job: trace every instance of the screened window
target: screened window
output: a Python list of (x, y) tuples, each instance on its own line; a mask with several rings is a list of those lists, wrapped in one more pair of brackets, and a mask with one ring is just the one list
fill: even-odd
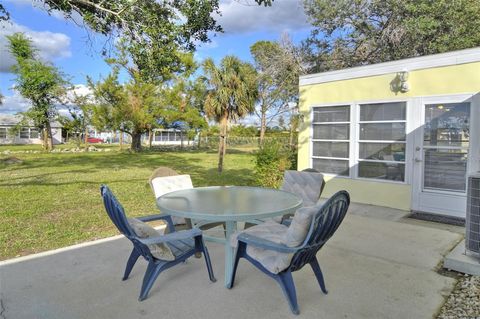
[(7, 128), (3, 127), (0, 127), (0, 139), (5, 139), (7, 136)]
[(313, 130), (312, 167), (321, 172), (345, 176), (349, 176), (350, 138), (350, 105), (342, 106), (320, 107), (313, 108)]
[(24, 139), (28, 139), (29, 137), (29, 128), (27, 127), (22, 127), (20, 130), (19, 134), (20, 138)]
[(390, 103), (366, 104), (359, 105), (360, 113), (358, 147), (358, 176), (364, 178), (382, 179), (400, 181), (405, 181), (406, 128), (406, 102)]
[(39, 132), (37, 128), (30, 128), (30, 138), (39, 138)]

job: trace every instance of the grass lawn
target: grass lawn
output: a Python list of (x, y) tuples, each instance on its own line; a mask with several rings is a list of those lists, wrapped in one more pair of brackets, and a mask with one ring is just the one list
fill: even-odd
[[(109, 152), (37, 154), (23, 153), (9, 155), (21, 159), (24, 163), (6, 164), (3, 160), (8, 156), (0, 154), (0, 260), (66, 246), (82, 242), (118, 234), (104, 210), (99, 191), (100, 183), (108, 184), (124, 206), (128, 216), (138, 216), (159, 212), (156, 208), (153, 195), (148, 184), (148, 177), (155, 168), (161, 166), (169, 166), (181, 173), (190, 174), (195, 186), (223, 185), (255, 185), (253, 173), (254, 157), (251, 151), (235, 149), (226, 156), (224, 173), (220, 174), (216, 171), (218, 153), (201, 151), (165, 152), (148, 152), (136, 154), (115, 151)], [(27, 150), (32, 148), (17, 146), (1, 147), (1, 150)]]

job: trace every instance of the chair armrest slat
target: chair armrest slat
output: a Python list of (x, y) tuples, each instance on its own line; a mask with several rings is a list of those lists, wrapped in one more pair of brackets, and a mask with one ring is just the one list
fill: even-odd
[(203, 235), (202, 234), (201, 230), (197, 228), (193, 228), (193, 229), (175, 232), (173, 233), (169, 233), (164, 235), (147, 238), (138, 238), (139, 241), (146, 245), (162, 243), (164, 243), (176, 240), (186, 239), (193, 238), (199, 236)]
[(167, 219), (172, 217), (169, 215), (164, 214), (160, 213), (162, 214), (146, 215), (148, 216), (134, 217), (143, 222), (148, 222), (158, 220), (164, 220), (168, 221), (169, 220)]
[(243, 233), (238, 236), (238, 240), (247, 244), (253, 245), (253, 246), (269, 250), (272, 250), (284, 253), (294, 253), (298, 251), (301, 247), (289, 247), (283, 244), (276, 243), (263, 238), (258, 237), (247, 233)]

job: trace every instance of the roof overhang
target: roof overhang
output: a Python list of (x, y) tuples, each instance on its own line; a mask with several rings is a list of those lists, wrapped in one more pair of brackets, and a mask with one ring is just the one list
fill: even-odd
[(455, 65), (476, 62), (480, 62), (480, 47), (468, 49), (412, 58), (388, 62), (355, 67), (332, 71), (300, 76), (299, 85), (302, 86), (338, 81), (346, 80), (365, 77), (381, 75), (406, 71), (412, 71), (416, 70)]

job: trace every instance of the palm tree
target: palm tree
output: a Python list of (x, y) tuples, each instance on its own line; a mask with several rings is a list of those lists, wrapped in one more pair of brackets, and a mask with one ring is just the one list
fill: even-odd
[(235, 56), (226, 56), (221, 61), (218, 68), (210, 57), (203, 64), (204, 73), (209, 86), (205, 102), (205, 111), (209, 117), (213, 117), (220, 125), (219, 152), (218, 172), (222, 172), (223, 168), (223, 162), (226, 150), (226, 139), (228, 123), (231, 119), (235, 121), (253, 112), (258, 93), (257, 91), (256, 72), (251, 64), (243, 62)]

